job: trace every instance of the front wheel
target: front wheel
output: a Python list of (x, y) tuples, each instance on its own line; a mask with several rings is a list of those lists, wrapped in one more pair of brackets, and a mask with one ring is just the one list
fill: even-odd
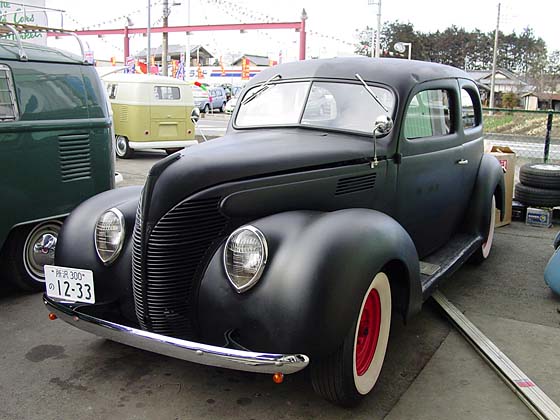
[(355, 405), (372, 390), (378, 379), (383, 363), (387, 348), (391, 319), (391, 291), (388, 277), (381, 271), (376, 275), (365, 293), (360, 306), (357, 318), (342, 344), (337, 351), (329, 356), (314, 362), (311, 366), (311, 380), (314, 391), (326, 399), (341, 406), (350, 407)]
[(130, 148), (129, 143), (127, 138), (123, 136), (117, 136), (116, 139), (116, 146), (115, 148), (116, 156), (121, 159), (125, 159), (130, 158), (134, 150)]
[(3, 276), (10, 280), (13, 284), (23, 290), (34, 292), (44, 290), (44, 266), (53, 264), (55, 252), (56, 244), (62, 223), (57, 220), (52, 220), (32, 226), (21, 227), (11, 233), (5, 245), (6, 251), (4, 254), (4, 260), (2, 264)]

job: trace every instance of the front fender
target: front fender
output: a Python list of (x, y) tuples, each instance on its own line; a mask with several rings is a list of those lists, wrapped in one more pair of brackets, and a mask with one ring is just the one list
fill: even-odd
[[(111, 302), (121, 299), (132, 305), (131, 275), (132, 235), (141, 187), (124, 187), (99, 194), (83, 202), (66, 218), (58, 238), (55, 257), (55, 265), (92, 270), (94, 275), (96, 303)], [(104, 265), (98, 257), (95, 248), (94, 239), (95, 225), (100, 215), (105, 211), (115, 206), (123, 213), (125, 221), (125, 241), (121, 253), (115, 261), (109, 266)], [(126, 312), (130, 315), (134, 313), (129, 307)]]
[(400, 264), (405, 278), (391, 278), (391, 284), (405, 281), (408, 311), (417, 311), (422, 303), (417, 252), (412, 241), (404, 229), (392, 218), (378, 211), (363, 209), (351, 209), (327, 213), (299, 211), (282, 213), (264, 218), (250, 223), (263, 232), (269, 245), (269, 261), (261, 279), (255, 287), (242, 294), (235, 292), (226, 277), (223, 265), (223, 243), (214, 255), (202, 279), (199, 295), (198, 318), (201, 335), (212, 342), (223, 343), (223, 334), (228, 330), (235, 330), (240, 344), (254, 350), (287, 352), (294, 348), (313, 356), (329, 354), (340, 345), (356, 318), (365, 292), (376, 273), (389, 265)]
[(487, 233), (489, 221), (491, 216), (490, 212), (492, 196), (495, 195), (496, 199), (496, 207), (501, 210), (501, 220), (503, 220), (505, 207), (505, 189), (504, 172), (498, 160), (493, 156), (489, 154), (484, 154), (480, 164), (477, 177), (465, 219), (465, 231), (471, 233), (484, 237)]

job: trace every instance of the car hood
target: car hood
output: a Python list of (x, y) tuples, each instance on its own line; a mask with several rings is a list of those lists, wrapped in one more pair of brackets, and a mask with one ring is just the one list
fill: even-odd
[[(188, 148), (159, 162), (150, 170), (151, 207), (158, 207), (150, 210), (151, 216), (162, 215), (179, 202), (195, 193), (216, 185), (234, 181), (267, 176), (274, 174), (307, 170), (314, 168), (366, 160), (373, 155), (373, 141), (365, 136), (348, 135), (307, 129), (288, 129), (276, 128), (263, 130), (230, 131), (225, 137), (208, 141)], [(378, 143), (378, 156), (385, 153), (383, 145)]]

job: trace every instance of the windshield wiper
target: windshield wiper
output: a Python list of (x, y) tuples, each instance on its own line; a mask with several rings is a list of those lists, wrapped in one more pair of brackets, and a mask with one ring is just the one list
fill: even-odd
[(257, 97), (269, 88), (270, 86), (269, 87), (270, 82), (276, 79), (281, 78), (281, 74), (276, 74), (264, 82), (264, 84), (252, 94), (250, 96), (243, 100), (242, 105), (244, 105), (251, 101)]
[(357, 72), (355, 76), (363, 85), (367, 91), (373, 98), (381, 107), (384, 111), (388, 113), (389, 109), (383, 104), (379, 98), (371, 89)]

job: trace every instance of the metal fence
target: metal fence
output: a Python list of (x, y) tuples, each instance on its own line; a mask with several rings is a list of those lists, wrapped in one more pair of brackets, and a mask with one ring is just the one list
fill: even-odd
[(510, 147), (517, 155), (518, 163), (535, 162), (560, 162), (560, 111), (532, 111), (513, 109), (489, 108), (483, 108), (483, 115), (485, 139), (487, 148), (493, 145)]

